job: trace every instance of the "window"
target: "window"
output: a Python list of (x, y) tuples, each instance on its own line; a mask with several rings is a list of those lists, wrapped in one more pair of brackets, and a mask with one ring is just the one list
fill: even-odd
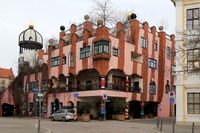
[(176, 76), (176, 66), (174, 65), (172, 65), (172, 75), (175, 76)]
[(154, 50), (157, 51), (158, 51), (158, 44), (156, 42), (154, 45)]
[(188, 71), (195, 71), (200, 70), (200, 48), (196, 48), (198, 49), (188, 49), (187, 52), (187, 67)]
[(151, 81), (149, 85), (149, 93), (152, 94), (156, 94), (156, 85), (154, 81)]
[(147, 48), (146, 39), (147, 38), (141, 37), (141, 47), (146, 48)]
[(113, 56), (118, 56), (118, 49), (117, 48), (113, 48)]
[(33, 81), (35, 82), (29, 82), (27, 88), (27, 92), (31, 92), (33, 88), (38, 88), (38, 81)]
[(86, 58), (90, 56), (90, 47), (88, 46), (84, 46), (86, 47), (80, 48), (80, 59)]
[(48, 84), (46, 83), (49, 83), (45, 80), (43, 80), (42, 83), (42, 92), (46, 92), (47, 90)]
[(197, 28), (199, 24), (199, 8), (196, 8), (192, 9), (188, 9), (187, 11), (186, 18), (187, 19), (186, 22), (187, 20), (186, 25), (187, 30), (191, 30)]
[(157, 60), (149, 58), (148, 61), (148, 65), (151, 69), (152, 68), (156, 69), (157, 67)]
[(94, 45), (94, 56), (95, 54), (99, 54), (104, 53), (109, 54), (109, 42), (104, 40), (102, 41), (96, 42)]
[(167, 57), (167, 59), (170, 60), (171, 53), (170, 55), (171, 52), (170, 47), (167, 47), (167, 53), (166, 51)]
[(169, 80), (167, 80), (167, 82), (165, 86), (165, 93), (168, 94), (170, 90)]
[(69, 67), (75, 66), (74, 65), (74, 57), (72, 52), (70, 52), (69, 55)]
[(188, 114), (200, 114), (200, 93), (188, 93), (187, 96), (187, 110)]
[(66, 56), (62, 57), (62, 63), (63, 65), (66, 64)]
[(51, 58), (51, 67), (58, 66), (59, 64), (59, 57), (55, 57)]

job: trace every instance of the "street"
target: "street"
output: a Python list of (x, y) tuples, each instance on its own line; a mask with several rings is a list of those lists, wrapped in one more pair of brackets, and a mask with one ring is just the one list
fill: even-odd
[[(47, 132), (48, 130), (46, 129), (51, 129), (53, 133), (68, 133), (72, 132), (77, 133), (123, 133), (153, 133), (152, 129), (155, 125), (149, 123), (142, 124), (144, 123), (137, 123), (129, 121), (109, 121), (111, 120), (106, 121), (102, 121), (94, 120), (90, 122), (79, 122), (81, 121), (75, 122), (69, 122), (53, 121), (53, 122), (48, 119), (42, 119), (41, 124), (42, 132)], [(1, 127), (0, 133), (34, 133), (36, 132), (35, 123), (35, 119), (33, 118), (2, 118), (1, 116), (0, 121), (0, 129)]]

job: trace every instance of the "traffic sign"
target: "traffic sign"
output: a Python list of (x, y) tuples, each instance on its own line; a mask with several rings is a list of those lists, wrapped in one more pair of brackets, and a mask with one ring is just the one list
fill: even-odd
[(35, 93), (39, 93), (39, 88), (32, 88), (32, 92)]
[(78, 92), (74, 92), (73, 95), (74, 97), (78, 98), (79, 95)]
[(105, 94), (102, 95), (103, 99), (103, 100), (107, 100), (107, 95)]
[(174, 98), (170, 98), (170, 104), (174, 104)]
[(175, 92), (173, 91), (169, 91), (168, 95), (171, 100), (173, 98), (174, 100), (175, 96)]
[(45, 95), (42, 93), (38, 93), (38, 97), (43, 97)]

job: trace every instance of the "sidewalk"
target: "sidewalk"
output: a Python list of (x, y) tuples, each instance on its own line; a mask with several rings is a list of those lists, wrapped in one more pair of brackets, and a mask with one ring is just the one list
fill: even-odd
[[(175, 124), (174, 131), (174, 133), (192, 133), (192, 124), (188, 125), (179, 125)], [(162, 129), (162, 133), (172, 133), (172, 127), (173, 129), (172, 123), (172, 119), (170, 118), (166, 119), (168, 118), (164, 118), (163, 121)], [(194, 133), (200, 133), (200, 125), (198, 124), (197, 126), (197, 123), (194, 127)], [(155, 125), (154, 131), (156, 132), (160, 132), (160, 128), (159, 130)]]

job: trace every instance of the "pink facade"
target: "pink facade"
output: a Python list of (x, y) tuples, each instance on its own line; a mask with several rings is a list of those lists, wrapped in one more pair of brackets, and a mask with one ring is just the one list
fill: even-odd
[[(61, 29), (59, 41), (59, 48), (51, 45), (49, 46), (48, 55), (42, 56), (48, 67), (48, 72), (40, 72), (34, 73), (24, 76), (23, 89), (25, 92), (27, 85), (37, 81), (37, 86), (45, 95), (44, 101), (45, 113), (47, 117), (54, 112), (54, 105), (57, 99), (59, 102), (60, 106), (69, 106), (72, 102), (75, 106), (78, 102), (89, 101), (98, 106), (101, 101), (102, 95), (107, 94), (108, 100), (123, 99), (130, 108), (129, 114), (134, 118), (141, 117), (138, 115), (143, 114), (146, 116), (170, 116), (169, 112), (170, 108), (168, 104), (169, 99), (166, 95), (166, 85), (172, 88), (174, 83), (174, 78), (172, 74), (172, 65), (175, 65), (174, 58), (174, 35), (169, 36), (163, 31), (156, 31), (156, 27), (149, 27), (148, 23), (146, 22), (142, 24), (137, 19), (130, 19), (126, 24), (118, 23), (112, 30), (100, 24), (98, 26), (87, 20), (81, 25), (77, 26), (73, 24), (68, 32)], [(29, 87), (28, 96), (28, 103), (34, 103), (34, 95)], [(48, 90), (43, 91), (43, 81), (48, 81)], [(93, 109), (93, 115), (96, 116), (98, 111), (97, 107)], [(73, 97), (75, 92), (78, 93), (78, 98)], [(43, 77), (47, 73), (48, 80)], [(30, 109), (29, 104), (27, 109)]]

